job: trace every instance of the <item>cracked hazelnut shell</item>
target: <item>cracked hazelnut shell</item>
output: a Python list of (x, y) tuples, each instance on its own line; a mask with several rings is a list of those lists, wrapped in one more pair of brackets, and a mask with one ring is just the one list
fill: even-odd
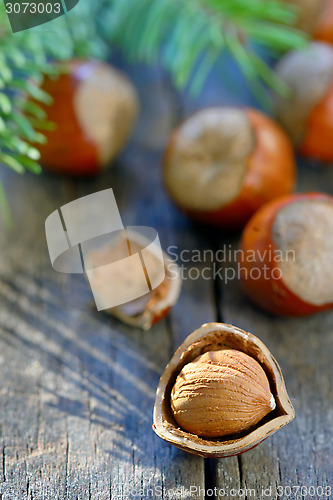
[(289, 139), (282, 129), (272, 120), (258, 111), (248, 108), (239, 108), (217, 107), (200, 110), (181, 124), (172, 134), (164, 155), (163, 168), (164, 183), (171, 198), (181, 210), (195, 219), (229, 230), (239, 230), (260, 206), (271, 199), (291, 193), (294, 187), (296, 173), (293, 149)]
[[(148, 293), (136, 299), (115, 307), (104, 309), (105, 313), (109, 314), (126, 324), (143, 329), (148, 330), (159, 321), (166, 317), (177, 301), (181, 290), (182, 281), (179, 268), (163, 250), (162, 252), (165, 271), (165, 276), (162, 282)], [(124, 287), (134, 288), (142, 285), (142, 275), (134, 272), (124, 280), (122, 272), (110, 275), (104, 270), (103, 265), (109, 262), (116, 261), (123, 257), (124, 243), (127, 249), (128, 237), (126, 232), (121, 231), (117, 238), (99, 248), (90, 251), (87, 256), (86, 266), (91, 268), (94, 279), (94, 293), (96, 297), (102, 297), (111, 293), (115, 295), (119, 294), (119, 290)], [(141, 234), (131, 230), (130, 237), (131, 252), (135, 253), (145, 248), (146, 250), (151, 242)], [(149, 251), (151, 268), (154, 268), (154, 257), (153, 248)], [(146, 260), (149, 255), (146, 253)]]
[[(292, 420), (294, 416), (294, 411), (286, 391), (282, 375), (279, 366), (266, 347), (257, 337), (234, 326), (221, 323), (210, 323), (204, 325), (189, 335), (175, 353), (162, 375), (157, 389), (154, 409), (153, 428), (157, 435), (166, 441), (187, 452), (205, 457), (225, 457), (240, 454), (254, 447)], [(250, 357), (262, 367), (269, 384), (269, 390), (274, 398), (275, 408), (268, 412), (265, 417), (248, 429), (227, 436), (203, 437), (182, 428), (175, 420), (171, 405), (171, 393), (181, 372), (200, 356), (214, 351), (218, 352), (224, 350), (233, 350)]]

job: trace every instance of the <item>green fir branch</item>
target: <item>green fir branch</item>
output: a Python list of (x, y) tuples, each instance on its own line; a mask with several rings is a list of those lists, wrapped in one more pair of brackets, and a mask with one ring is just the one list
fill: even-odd
[(113, 22), (108, 26), (107, 37), (120, 48), (132, 61), (159, 62), (170, 71), (174, 84), (178, 87), (184, 87), (194, 78), (190, 88), (197, 93), (202, 88), (211, 68), (225, 50), (230, 52), (249, 81), (252, 89), (260, 100), (264, 99), (262, 82), (280, 92), (287, 92), (282, 82), (278, 82), (273, 72), (263, 60), (254, 53), (252, 46), (253, 42), (269, 50), (281, 52), (304, 46), (306, 42), (306, 35), (291, 27), (296, 15), (295, 8), (283, 2), (272, 0), (190, 0), (112, 0), (110, 3)]
[[(13, 34), (10, 27), (3, 2), (0, 5), (0, 162), (21, 175), (27, 169), (38, 175), (42, 170), (39, 163), (40, 155), (36, 146), (46, 141), (41, 131), (52, 128), (43, 109), (39, 106), (38, 102), (46, 104), (51, 103), (51, 97), (40, 88), (44, 75), (56, 75), (55, 66), (50, 62), (54, 59), (65, 61), (75, 56), (82, 57), (96, 57), (105, 58), (108, 52), (107, 42), (101, 39), (96, 32), (97, 28), (95, 18), (97, 11), (95, 3), (83, 0), (78, 7), (66, 15), (55, 20), (48, 24), (46, 29), (44, 25), (32, 29)], [(3, 189), (0, 185), (0, 211), (5, 219), (9, 221), (8, 205), (5, 198)]]
[[(45, 74), (53, 74), (55, 70), (50, 60), (69, 60), (72, 56), (106, 58), (110, 45), (119, 47), (131, 61), (158, 62), (169, 71), (175, 85), (179, 88), (189, 87), (192, 92), (197, 93), (201, 90), (211, 69), (226, 50), (231, 54), (248, 80), (253, 92), (260, 101), (267, 101), (267, 86), (284, 95), (288, 90), (253, 48), (253, 42), (267, 49), (274, 54), (303, 46), (306, 41), (306, 36), (291, 27), (295, 17), (295, 10), (284, 2), (272, 0), (80, 0), (79, 4), (67, 14), (39, 27), (13, 34), (10, 28), (3, 2), (0, 3), (0, 161), (20, 174), (26, 169), (40, 173), (39, 154), (36, 146), (45, 139), (40, 131), (52, 127), (39, 103), (50, 103), (50, 97), (39, 88)], [(0, 206), (6, 210), (2, 192), (0, 187)]]

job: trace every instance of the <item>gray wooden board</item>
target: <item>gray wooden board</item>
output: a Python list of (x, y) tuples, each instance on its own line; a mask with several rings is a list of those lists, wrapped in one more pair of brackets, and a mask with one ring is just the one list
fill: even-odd
[[(213, 498), (207, 490), (216, 486), (220, 498), (277, 498), (277, 486), (332, 485), (332, 314), (328, 313), (304, 319), (275, 319), (249, 305), (235, 281), (223, 287), (223, 300), (217, 312), (212, 281), (203, 279), (184, 279), (182, 295), (169, 317), (145, 333), (125, 326), (94, 309), (87, 283), (79, 277), (61, 275), (52, 270), (47, 253), (44, 231), (44, 221), (48, 214), (71, 199), (109, 187), (114, 189), (125, 225), (150, 225), (158, 230), (163, 247), (176, 246), (179, 255), (184, 250), (206, 250), (226, 242), (218, 231), (206, 231), (190, 222), (169, 204), (161, 185), (160, 148), (169, 129), (179, 118), (179, 102), (159, 73), (149, 80), (135, 71), (141, 94), (149, 97), (148, 109), (157, 100), (161, 105), (153, 116), (156, 123), (149, 123), (151, 114), (144, 111), (136, 139), (110, 171), (95, 180), (79, 182), (65, 181), (50, 175), (20, 177), (5, 171), (3, 177), (14, 214), (14, 228), (0, 227), (0, 360), (2, 367), (0, 374), (0, 474), (2, 499), (61, 499), (157, 498), (161, 487), (165, 498), (179, 497), (204, 498)], [(174, 351), (189, 333), (206, 321), (214, 321), (221, 310), (225, 320), (257, 334), (269, 347), (280, 363), (297, 415), (296, 420), (258, 447), (242, 456), (211, 462), (184, 453), (165, 443), (151, 431), (152, 412), (155, 390), (161, 373)], [(332, 171), (313, 168), (300, 168), (300, 185), (301, 190), (332, 190)], [(191, 268), (197, 268), (200, 276), (206, 262), (181, 262), (187, 277)], [(227, 101), (210, 88), (209, 105)], [(186, 100), (182, 103), (184, 113), (189, 114), (199, 103)], [(301, 498), (286, 492), (281, 498)], [(164, 122), (158, 126), (162, 114)]]
[[(327, 312), (304, 318), (280, 318), (269, 315), (252, 306), (243, 293), (240, 283), (235, 279), (224, 285), (223, 302), (224, 321), (238, 326), (258, 336), (268, 347), (279, 363), (285, 379), (286, 386), (296, 412), (296, 418), (289, 424), (256, 448), (237, 458), (221, 459), (216, 462), (216, 485), (219, 493), (218, 498), (234, 498), (237, 491), (239, 497), (256, 498), (284, 499), (313, 498), (332, 498), (333, 478), (333, 406), (332, 391), (333, 369), (332, 361), (333, 353), (333, 312)], [(303, 191), (323, 191), (332, 193), (333, 187), (331, 168), (318, 168), (303, 164), (299, 166), (298, 190)], [(230, 244), (234, 250), (238, 248), (239, 238), (221, 240), (220, 245)], [(225, 264), (235, 266), (235, 261)]]
[(133, 151), (128, 153), (114, 170), (97, 180), (79, 183), (65, 182), (51, 175), (18, 177), (8, 172), (3, 178), (13, 210), (14, 225), (11, 229), (1, 228), (0, 286), (1, 358), (3, 364), (0, 414), (4, 477), (1, 492), (3, 499), (156, 498), (162, 488), (170, 498), (176, 489), (185, 492), (191, 486), (199, 491), (192, 498), (203, 498), (204, 478), (204, 460), (187, 454), (166, 444), (154, 434), (151, 428), (155, 390), (162, 371), (176, 348), (186, 335), (204, 322), (215, 319), (212, 288), (208, 281), (184, 281), (184, 289), (173, 314), (147, 332), (127, 327), (103, 314), (95, 311), (91, 300), (86, 304), (88, 285), (77, 277), (58, 275), (51, 267), (47, 253), (44, 230), (44, 221), (48, 214), (71, 199), (108, 187), (114, 188), (125, 224), (148, 224), (159, 230), (163, 245), (173, 244), (183, 248), (197, 248), (203, 244), (183, 218), (168, 205), (160, 185), (160, 157)]
[[(179, 250), (190, 247), (194, 248), (201, 247), (203, 243), (191, 230), (183, 217), (172, 208), (167, 202), (166, 196), (161, 186), (160, 155), (143, 153), (133, 146), (124, 156), (113, 172), (103, 178), (98, 179), (93, 185), (80, 185), (79, 190), (80, 195), (108, 186), (113, 188), (119, 204), (120, 211), (125, 225), (148, 225), (157, 229), (164, 249), (167, 250), (171, 244)], [(162, 373), (163, 369), (175, 350), (188, 334), (204, 322), (214, 320), (215, 313), (211, 283), (199, 280), (197, 293), (190, 293), (194, 289), (192, 280), (184, 280), (183, 287), (179, 300), (167, 320), (153, 328), (152, 334), (139, 332), (139, 337), (147, 340), (146, 347), (148, 351), (152, 349), (156, 336), (166, 335), (169, 343), (163, 354), (163, 361), (159, 364), (158, 376)], [(162, 440), (157, 440), (155, 453), (158, 457), (162, 456), (163, 472), (163, 486), (170, 496), (175, 487), (184, 492), (191, 486), (201, 492), (198, 498), (202, 497), (204, 481), (204, 463), (202, 459), (184, 453), (165, 444)], [(147, 409), (151, 421), (152, 407)], [(151, 455), (152, 450), (147, 448), (147, 456)], [(152, 481), (151, 487), (157, 484)], [(166, 461), (165, 454), (170, 458)], [(147, 432), (151, 433), (150, 428)]]

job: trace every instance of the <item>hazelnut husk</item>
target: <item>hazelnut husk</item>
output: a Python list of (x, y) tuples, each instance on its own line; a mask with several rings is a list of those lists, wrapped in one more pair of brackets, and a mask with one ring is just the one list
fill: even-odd
[[(153, 429), (161, 438), (187, 452), (205, 457), (224, 457), (236, 455), (252, 448), (292, 420), (294, 416), (294, 410), (287, 394), (279, 366), (266, 347), (257, 337), (234, 326), (221, 323), (210, 323), (204, 325), (187, 337), (172, 358), (161, 377), (156, 394), (153, 422)], [(195, 390), (199, 395), (198, 400), (201, 407), (202, 422), (207, 422), (212, 415), (216, 422), (215, 430), (202, 431), (199, 412), (196, 416), (196, 428), (187, 430), (180, 424), (181, 420), (175, 407), (175, 392), (179, 394), (179, 386), (185, 371), (191, 372), (202, 355), (206, 358), (225, 358), (222, 362), (210, 368), (200, 380), (203, 387)], [(220, 390), (223, 385), (223, 376), (219, 378), (218, 371), (233, 372), (235, 359), (242, 374), (237, 376), (237, 369), (229, 377), (226, 391)], [(233, 389), (237, 392), (239, 414), (234, 422), (228, 417), (224, 429), (223, 420), (228, 412), (230, 418), (234, 410), (236, 415), (236, 403), (230, 393)], [(259, 418), (252, 420), (256, 404), (260, 398)], [(207, 399), (207, 408), (212, 407), (214, 412), (205, 419), (205, 399)], [(207, 385), (209, 381), (209, 371), (213, 372), (213, 385), (210, 390)], [(245, 379), (249, 394), (242, 394), (242, 383)], [(253, 378), (253, 386), (248, 384), (249, 378)], [(204, 392), (204, 397), (198, 393)], [(195, 388), (196, 381), (191, 389)]]

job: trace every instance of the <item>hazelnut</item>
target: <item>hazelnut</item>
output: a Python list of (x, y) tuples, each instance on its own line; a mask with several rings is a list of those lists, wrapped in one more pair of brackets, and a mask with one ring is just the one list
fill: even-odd
[(177, 205), (181, 209), (191, 217), (230, 230), (239, 230), (260, 206), (271, 199), (291, 193), (295, 183), (295, 169), (294, 154), (290, 141), (282, 129), (269, 118), (256, 110), (245, 108), (216, 107), (201, 110), (189, 118), (173, 132), (165, 152), (163, 170), (164, 182), (170, 196)]
[(324, 4), (321, 10), (321, 14), (315, 28), (314, 37), (316, 40), (328, 43), (333, 44), (333, 0), (324, 0)]
[(240, 351), (232, 349), (209, 351), (201, 355), (183, 367), (178, 376), (171, 392), (171, 405), (172, 413), (179, 426), (191, 433), (204, 437), (216, 437), (236, 434), (249, 429), (275, 408), (275, 400), (270, 391), (269, 381), (263, 369), (255, 359)]
[(305, 156), (329, 162), (333, 160), (333, 146), (332, 142), (333, 126), (332, 104), (333, 100), (333, 47), (324, 43), (312, 42), (304, 49), (290, 52), (281, 59), (276, 68), (276, 72), (279, 78), (285, 82), (290, 88), (289, 97), (275, 96), (275, 113), (278, 120), (288, 133), (299, 152)]
[(253, 335), (233, 326), (220, 323), (210, 323), (204, 325), (187, 337), (172, 358), (161, 377), (157, 390), (154, 411), (153, 430), (164, 440), (190, 453), (206, 457), (222, 457), (236, 455), (254, 447), (294, 418), (294, 411), (287, 394), (280, 369), (264, 344)]
[(283, 0), (287, 3), (294, 5), (296, 9), (296, 19), (294, 25), (297, 28), (307, 33), (311, 34), (315, 31), (321, 15), (325, 8), (326, 0)]
[(252, 301), (264, 309), (275, 314), (296, 316), (307, 315), (333, 307), (333, 282), (332, 278), (333, 258), (333, 197), (322, 193), (302, 193), (276, 200), (266, 205), (253, 216), (244, 229), (241, 242), (240, 264), (241, 274), (244, 290)]
[(126, 76), (108, 64), (99, 61), (85, 60), (72, 60), (60, 66), (61, 73), (57, 79), (45, 78), (42, 89), (52, 96), (54, 102), (49, 106), (44, 107), (48, 120), (55, 124), (55, 130), (43, 131), (47, 139), (46, 144), (40, 146), (41, 162), (46, 169), (61, 173), (80, 176), (96, 174), (113, 159), (126, 143), (138, 114), (139, 104), (135, 88)]

